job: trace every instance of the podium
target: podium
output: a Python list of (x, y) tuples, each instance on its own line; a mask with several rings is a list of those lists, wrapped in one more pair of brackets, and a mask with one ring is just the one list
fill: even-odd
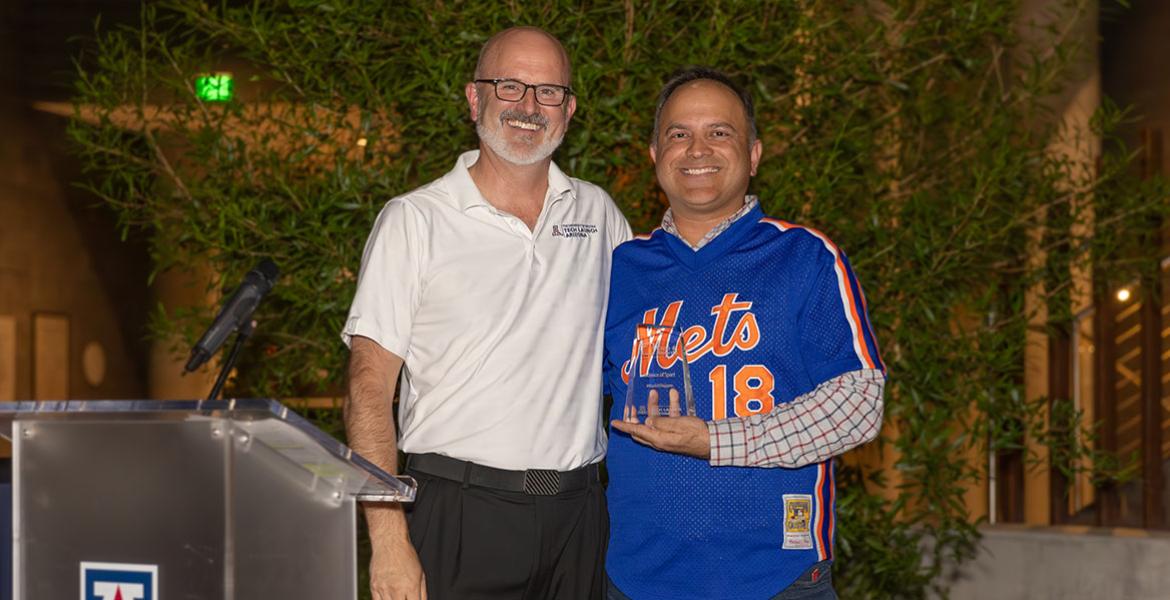
[(0, 403), (0, 434), (12, 440), (13, 599), (26, 600), (81, 598), (85, 600), (167, 600), (187, 598), (234, 600), (356, 598), (356, 501), (413, 501), (416, 486), (411, 478), (390, 476), (277, 401), (256, 399), (209, 401), (77, 401)]

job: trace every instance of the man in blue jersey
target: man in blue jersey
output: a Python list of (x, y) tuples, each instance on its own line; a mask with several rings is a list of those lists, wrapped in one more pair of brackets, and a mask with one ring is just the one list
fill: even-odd
[[(820, 232), (765, 216), (747, 187), (762, 158), (750, 96), (721, 72), (696, 67), (679, 73), (664, 86), (658, 101), (650, 152), (659, 183), (671, 203), (659, 229), (621, 245), (614, 253), (605, 337), (606, 381), (615, 401), (608, 458), (611, 537), (606, 565), (610, 599), (836, 599), (830, 576), (835, 528), (832, 457), (874, 438), (880, 429), (885, 376), (860, 287), (844, 254)], [(697, 416), (649, 416), (643, 424), (623, 406), (632, 370), (644, 376), (651, 360), (676, 359), (680, 352), (646, 354), (663, 339), (648, 332), (675, 330), (688, 359)]]

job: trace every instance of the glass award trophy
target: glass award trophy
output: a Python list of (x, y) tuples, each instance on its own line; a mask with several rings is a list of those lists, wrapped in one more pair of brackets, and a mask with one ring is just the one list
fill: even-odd
[(649, 324), (638, 325), (635, 355), (631, 360), (631, 372), (625, 400), (624, 419), (636, 423), (647, 416), (696, 416), (695, 406), (690, 379), (688, 359), (686, 355), (681, 328)]

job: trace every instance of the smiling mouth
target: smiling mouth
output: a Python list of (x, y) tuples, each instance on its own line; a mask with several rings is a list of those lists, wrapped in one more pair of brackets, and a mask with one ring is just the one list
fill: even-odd
[(684, 168), (679, 170), (685, 175), (692, 176), (711, 174), (718, 172), (720, 169), (716, 167), (703, 167), (701, 168)]
[(532, 123), (514, 119), (507, 119), (503, 122), (510, 127), (517, 128), (528, 131), (536, 131), (542, 128), (542, 126), (536, 123)]

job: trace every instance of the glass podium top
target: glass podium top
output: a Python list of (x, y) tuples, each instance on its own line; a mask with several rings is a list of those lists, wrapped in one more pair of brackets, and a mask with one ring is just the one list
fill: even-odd
[(384, 502), (393, 501), (414, 501), (416, 486), (412, 478), (393, 476), (376, 466), (287, 407), (273, 399), (225, 399), (212, 401), (200, 400), (142, 400), (120, 401), (110, 400), (28, 401), (0, 403), (0, 435), (11, 438), (14, 424), (24, 421), (62, 420), (89, 421), (223, 421), (230, 424), (232, 434), (241, 442), (260, 443), (313, 476), (331, 482), (342, 491), (360, 501)]

